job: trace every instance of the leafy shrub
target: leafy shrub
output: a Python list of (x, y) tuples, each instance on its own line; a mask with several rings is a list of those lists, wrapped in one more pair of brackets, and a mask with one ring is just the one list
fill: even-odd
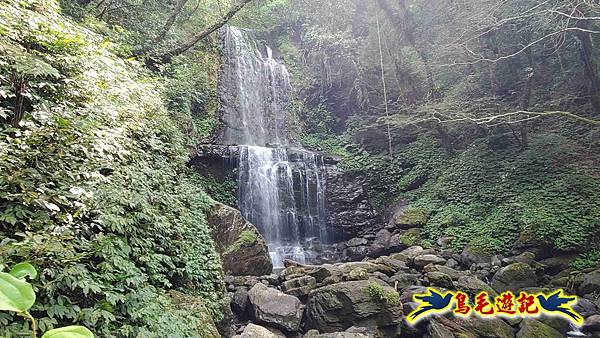
[(360, 162), (359, 170), (365, 171), (369, 179), (369, 195), (378, 209), (383, 210), (393, 201), (404, 199), (410, 202), (411, 206), (425, 210), (429, 217), (423, 229), (424, 241), (434, 243), (441, 237), (451, 237), (450, 248), (459, 251), (467, 245), (487, 253), (505, 253), (517, 243), (522, 234), (528, 233), (560, 251), (589, 250), (600, 235), (597, 225), (600, 218), (600, 187), (597, 170), (586, 161), (589, 152), (575, 141), (554, 133), (532, 133), (529, 147), (523, 151), (515, 146), (508, 145), (492, 148), (487, 138), (478, 139), (466, 149), (450, 156), (443, 152), (432, 135), (424, 134), (416, 141), (401, 147), (392, 160), (385, 156), (375, 155), (354, 154), (351, 161)]
[(394, 291), (389, 291), (385, 290), (382, 286), (376, 283), (372, 282), (368, 283), (366, 291), (371, 298), (377, 300), (375, 301), (383, 302), (390, 305), (396, 305), (400, 303), (400, 297), (398, 293)]
[(596, 249), (589, 252), (584, 253), (580, 255), (571, 263), (571, 267), (578, 270), (583, 270), (591, 268), (595, 268), (600, 266), (600, 249)]

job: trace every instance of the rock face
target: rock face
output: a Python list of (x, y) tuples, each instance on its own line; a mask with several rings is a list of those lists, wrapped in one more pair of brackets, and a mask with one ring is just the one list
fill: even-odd
[(249, 300), (252, 307), (252, 315), (255, 320), (262, 323), (291, 332), (299, 330), (303, 312), (303, 308), (299, 299), (272, 288), (269, 288), (261, 283), (257, 283), (249, 292)]
[(379, 222), (379, 218), (369, 202), (366, 188), (365, 187), (365, 177), (354, 173), (345, 172), (336, 166), (328, 165), (326, 168), (326, 179), (327, 183), (326, 194), (326, 205), (328, 212), (327, 226), (340, 229), (343, 234), (349, 237), (353, 237), (362, 232), (371, 229)]
[(254, 225), (247, 221), (238, 210), (220, 203), (216, 203), (211, 209), (208, 215), (208, 221), (212, 230), (212, 235), (222, 259), (224, 272), (229, 275), (239, 276), (246, 275), (252, 275), (257, 276), (269, 274), (272, 270), (272, 264), (269, 255), (267, 246), (265, 242)]
[[(316, 329), (322, 332), (328, 332), (343, 331), (352, 326), (359, 326), (383, 328), (398, 326), (402, 321), (403, 313), (401, 304), (389, 304), (384, 301), (373, 298), (368, 291), (370, 284), (380, 285), (375, 281), (369, 280), (354, 281), (338, 283), (313, 290), (309, 296), (306, 313), (306, 327), (310, 329)], [(394, 289), (388, 286), (380, 286), (386, 292), (396, 293)]]

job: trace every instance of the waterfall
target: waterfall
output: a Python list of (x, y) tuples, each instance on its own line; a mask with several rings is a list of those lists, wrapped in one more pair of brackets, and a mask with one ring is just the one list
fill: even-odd
[(323, 157), (308, 150), (289, 148), (287, 110), (291, 90), (290, 77), (285, 65), (274, 58), (271, 48), (260, 44), (247, 32), (234, 27), (228, 27), (223, 34), (225, 63), (221, 71), (219, 86), (221, 101), (221, 119), (225, 127), (220, 136), (221, 144), (238, 145), (240, 150), (238, 172), (238, 205), (243, 215), (257, 227), (267, 242), (275, 269), (283, 267), (283, 260), (288, 258), (303, 263), (309, 263), (316, 257), (311, 248), (314, 243), (322, 243), (328, 241), (325, 229), (325, 190)]

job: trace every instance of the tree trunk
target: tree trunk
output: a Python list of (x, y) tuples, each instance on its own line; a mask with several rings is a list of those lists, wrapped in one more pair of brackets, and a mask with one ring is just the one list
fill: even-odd
[(175, 22), (177, 17), (181, 12), (188, 0), (179, 0), (174, 11), (170, 16), (163, 27), (159, 33), (152, 41), (150, 48), (151, 48), (159, 43), (164, 39), (168, 32), (172, 27)]
[[(576, 34), (580, 42), (580, 53), (586, 76), (588, 78), (589, 84), (588, 91), (589, 89), (590, 101), (595, 115), (600, 114), (600, 81), (598, 77), (596, 64), (593, 57), (593, 43), (590, 32), (577, 31)], [(585, 20), (580, 20), (577, 25), (579, 28), (588, 29), (589, 23)]]
[(23, 117), (24, 111), (24, 100), (25, 96), (24, 96), (26, 89), (27, 85), (27, 81), (22, 77), (15, 75), (13, 77), (13, 83), (15, 98), (15, 102), (13, 110), (14, 114), (10, 122), (12, 127), (17, 128), (19, 127), (19, 124)]

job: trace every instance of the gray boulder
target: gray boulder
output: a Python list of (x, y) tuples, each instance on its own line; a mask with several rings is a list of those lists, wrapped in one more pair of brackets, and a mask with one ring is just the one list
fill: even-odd
[(396, 286), (398, 290), (401, 290), (408, 287), (412, 285), (418, 285), (420, 284), (419, 280), (420, 276), (419, 274), (413, 274), (404, 272), (400, 272), (390, 277), (389, 281), (389, 285)]
[(221, 203), (216, 203), (208, 213), (208, 220), (211, 230), (211, 234), (221, 257), (224, 272), (229, 275), (240, 276), (245, 276), (249, 275), (258, 276), (266, 275), (272, 272), (272, 263), (268, 251), (267, 245), (255, 226), (246, 220), (238, 210)]
[(254, 319), (261, 323), (288, 331), (298, 331), (301, 323), (303, 312), (302, 304), (298, 298), (284, 293), (273, 288), (269, 288), (261, 283), (257, 283), (249, 292), (249, 300), (252, 307), (252, 315)]
[(600, 270), (596, 270), (586, 274), (582, 277), (582, 281), (577, 290), (579, 295), (586, 295), (594, 293), (600, 293)]
[(465, 275), (459, 278), (455, 285), (458, 290), (465, 292), (472, 295), (476, 295), (480, 292), (484, 291), (491, 295), (495, 295), (497, 293), (490, 286), (478, 278), (474, 276)]
[(267, 328), (251, 323), (249, 323), (244, 329), (244, 331), (239, 335), (233, 337), (236, 338), (285, 338), (286, 336), (280, 331), (276, 329), (271, 328)]
[(593, 315), (585, 319), (582, 329), (589, 332), (596, 332), (600, 331), (600, 315)]
[(535, 271), (529, 265), (522, 263), (513, 263), (498, 270), (494, 276), (491, 284), (492, 288), (498, 292), (502, 292), (510, 290), (514, 292), (523, 288), (536, 286), (537, 278)]
[(453, 289), (454, 285), (452, 281), (451, 277), (444, 273), (436, 271), (432, 271), (434, 272), (428, 272), (424, 275), (426, 280), (429, 284), (429, 286), (436, 286), (445, 288), (449, 289)]
[(244, 317), (249, 303), (248, 291), (244, 288), (239, 288), (234, 294), (231, 303), (231, 307), (234, 313), (240, 317)]
[(344, 282), (319, 288), (312, 291), (309, 297), (306, 307), (306, 329), (316, 329), (322, 332), (334, 332), (343, 331), (352, 326), (363, 326), (373, 328), (396, 326), (402, 323), (403, 313), (401, 303), (391, 304), (380, 299), (375, 299), (370, 295), (369, 290), (374, 285), (385, 293), (392, 294), (397, 293), (394, 289), (376, 280), (363, 280), (359, 281)]
[(287, 281), (284, 282), (281, 287), (284, 292), (291, 295), (298, 297), (303, 297), (308, 295), (310, 291), (316, 288), (317, 283), (315, 278), (311, 276), (303, 276), (298, 278)]
[(418, 268), (422, 268), (429, 264), (437, 264), (442, 265), (446, 263), (446, 259), (442, 258), (442, 257), (432, 254), (422, 254), (424, 255), (419, 255), (415, 257), (414, 256), (413, 264)]
[(319, 338), (368, 338), (370, 337), (366, 335), (361, 333), (353, 332), (336, 332), (332, 333), (327, 333), (316, 335), (310, 337)]
[(385, 254), (389, 247), (392, 234), (387, 230), (383, 229), (378, 231), (376, 235), (375, 239), (369, 248), (368, 255), (371, 257), (377, 257)]

